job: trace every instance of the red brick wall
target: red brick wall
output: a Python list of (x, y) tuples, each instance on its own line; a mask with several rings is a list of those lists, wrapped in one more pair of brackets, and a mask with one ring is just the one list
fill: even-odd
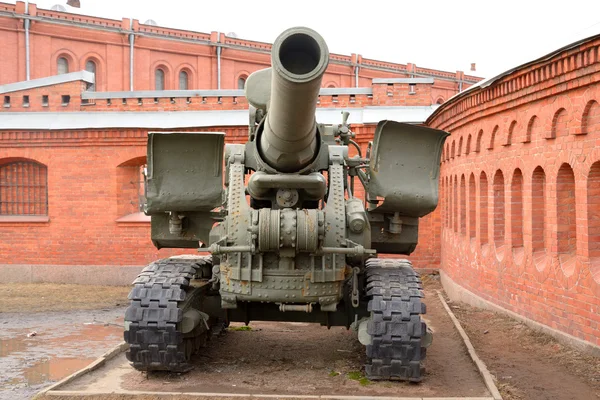
[[(54, 85), (6, 93), (0, 95), (0, 101), (2, 101), (0, 112), (33, 112), (80, 111), (82, 104), (81, 94), (85, 89), (87, 84), (82, 81), (73, 81)], [(69, 101), (63, 103), (63, 96), (68, 96)], [(47, 96), (47, 105), (44, 104), (43, 96)], [(25, 103), (25, 96), (28, 96), (28, 103)], [(10, 102), (8, 107), (7, 100)]]
[(533, 320), (600, 346), (600, 194), (598, 190), (600, 179), (600, 39), (597, 38), (553, 57), (516, 70), (485, 88), (473, 90), (443, 105), (427, 122), (431, 126), (452, 132), (443, 151), (441, 174), (441, 268), (452, 280), (480, 297)]

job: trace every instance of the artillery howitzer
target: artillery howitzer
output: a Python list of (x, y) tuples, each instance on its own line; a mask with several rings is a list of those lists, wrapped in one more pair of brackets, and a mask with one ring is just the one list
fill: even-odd
[[(314, 121), (321, 81), (330, 57), (323, 37), (308, 28), (293, 28), (281, 33), (272, 46), (272, 68), (256, 72), (247, 79), (246, 95), (250, 105), (249, 139), (246, 144), (226, 144), (221, 133), (150, 133), (148, 138), (146, 184), (146, 213), (151, 215), (152, 242), (159, 248), (199, 248), (212, 256), (171, 257), (149, 264), (135, 281), (125, 319), (125, 339), (130, 345), (127, 356), (137, 370), (185, 371), (190, 368), (190, 357), (209, 337), (232, 321), (288, 321), (315, 322), (328, 326), (354, 326), (367, 352), (366, 373), (370, 379), (421, 380), (421, 363), (431, 338), (420, 315), (425, 313), (420, 279), (408, 260), (375, 258), (377, 253), (410, 254), (417, 244), (418, 219), (433, 211), (437, 205), (440, 151), (447, 134), (442, 131), (390, 121), (380, 121), (365, 158), (354, 141), (344, 112), (342, 124), (327, 126)], [(355, 179), (364, 186), (366, 201), (354, 197)], [(351, 158), (348, 154), (349, 145), (358, 148), (358, 155)]]

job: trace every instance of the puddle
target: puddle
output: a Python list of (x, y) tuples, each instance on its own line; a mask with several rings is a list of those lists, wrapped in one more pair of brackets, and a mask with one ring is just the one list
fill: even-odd
[(0, 357), (6, 357), (15, 353), (24, 353), (34, 350), (38, 347), (42, 347), (47, 350), (54, 349), (66, 349), (76, 347), (83, 342), (93, 342), (92, 346), (101, 345), (105, 348), (104, 343), (121, 339), (123, 334), (123, 328), (115, 324), (102, 325), (92, 324), (88, 324), (78, 328), (70, 332), (66, 327), (48, 328), (35, 333), (37, 334), (32, 337), (27, 337), (27, 331), (18, 331), (13, 334), (12, 337), (0, 339)]
[(0, 339), (0, 357), (5, 357), (9, 355), (14, 352), (21, 352), (25, 350), (27, 345), (24, 338), (20, 338), (16, 338), (4, 339)]
[(123, 334), (123, 327), (111, 324), (105, 326), (105, 325), (90, 324), (88, 325), (84, 325), (82, 329), (72, 334), (53, 339), (52, 342), (64, 346), (64, 344), (79, 341), (84, 341), (103, 342), (109, 339), (122, 338)]
[(21, 379), (17, 378), (12, 380), (15, 383), (25, 382), (30, 385), (36, 385), (51, 381), (57, 381), (89, 365), (96, 358), (54, 358), (38, 362), (30, 367), (23, 369)]
[[(28, 320), (24, 322), (16, 320), (0, 333), (0, 400), (7, 398), (29, 398), (43, 387), (60, 380), (88, 365), (100, 355), (123, 340), (123, 328), (122, 317), (116, 318), (112, 315), (103, 321), (84, 315), (79, 321), (68, 318), (61, 318), (59, 314), (50, 316), (46, 315), (38, 320)], [(32, 331), (36, 332), (36, 336), (26, 337)]]

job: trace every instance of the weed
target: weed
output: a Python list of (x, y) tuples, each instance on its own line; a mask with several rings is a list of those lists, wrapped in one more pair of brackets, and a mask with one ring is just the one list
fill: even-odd
[(229, 327), (229, 330), (234, 331), (250, 331), (253, 329), (249, 326), (241, 326), (239, 327)]
[(347, 375), (349, 379), (354, 380), (359, 380), (364, 377), (363, 376), (359, 371), (351, 371), (350, 373), (349, 371)]

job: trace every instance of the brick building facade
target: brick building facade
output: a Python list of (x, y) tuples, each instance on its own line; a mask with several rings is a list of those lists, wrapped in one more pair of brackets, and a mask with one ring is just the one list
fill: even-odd
[[(23, 1), (15, 5), (0, 3), (0, 40), (5, 50), (0, 58), (0, 262), (0, 281), (48, 281), (129, 283), (145, 263), (180, 251), (155, 249), (151, 243), (149, 221), (139, 210), (144, 195), (141, 171), (145, 163), (147, 132), (154, 130), (224, 131), (228, 142), (244, 142), (247, 136), (248, 106), (242, 87), (247, 74), (270, 65), (270, 44), (232, 38), (214, 32), (207, 34), (146, 25), (126, 19), (119, 21), (39, 9), (31, 3), (27, 15)], [(350, 122), (362, 147), (372, 140), (376, 122), (385, 118), (421, 124), (441, 102), (476, 82), (479, 78), (418, 67), (364, 59), (359, 55), (348, 56), (332, 54), (321, 91), (317, 120), (323, 123), (341, 123), (341, 110), (351, 110)], [(439, 236), (435, 216), (421, 222), (421, 243), (413, 258), (419, 267), (437, 268), (439, 264)], [(27, 80), (25, 35), (29, 35), (30, 80)], [(23, 27), (27, 17), (31, 22), (27, 33)]]
[[(18, 0), (15, 4), (0, 3), (0, 43), (4, 44), (0, 62), (0, 85), (27, 80), (27, 61), (25, 19), (30, 19), (29, 37), (30, 79), (42, 78), (62, 73), (87, 69), (95, 73), (95, 90), (102, 92), (112, 91), (171, 90), (238, 89), (250, 73), (270, 66), (270, 44), (231, 37), (219, 32), (201, 33), (142, 24), (124, 17), (121, 21), (41, 9), (30, 3), (27, 14), (24, 2)], [(353, 87), (369, 87), (373, 78), (430, 77), (435, 79), (431, 92), (432, 104), (441, 102), (480, 79), (460, 72), (448, 72), (419, 67), (412, 63), (398, 64), (367, 59), (355, 53), (349, 56), (331, 53), (329, 67), (323, 79), (323, 86), (330, 88)]]
[(600, 217), (600, 36), (580, 41), (463, 92), (437, 109), (427, 121), (428, 125), (451, 132), (442, 155), (440, 201), (437, 212), (441, 215), (441, 272), (445, 288), (456, 297), (512, 312), (539, 328), (552, 328), (567, 335), (570, 341), (600, 352)]

